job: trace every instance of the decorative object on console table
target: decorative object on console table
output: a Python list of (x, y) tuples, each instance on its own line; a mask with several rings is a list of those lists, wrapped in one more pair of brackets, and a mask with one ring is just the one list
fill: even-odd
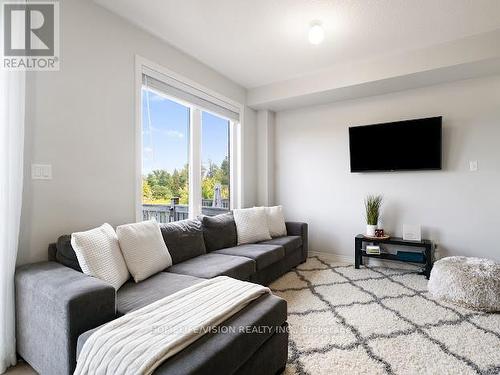
[(383, 229), (375, 229), (375, 234), (374, 236), (370, 236), (365, 234), (364, 237), (370, 239), (376, 239), (385, 240), (390, 238), (390, 235), (386, 233), (385, 232)]
[(404, 240), (417, 241), (421, 241), (421, 229), (420, 225), (417, 225), (403, 224), (403, 238)]
[(378, 223), (380, 214), (380, 210), (382, 203), (383, 199), (381, 195), (368, 195), (365, 200), (366, 222), (367, 222), (366, 235), (371, 237), (375, 237), (375, 232), (377, 228)]
[(371, 225), (367, 224), (367, 228), (366, 233), (368, 237), (373, 237), (374, 239), (375, 235), (375, 231), (376, 225)]
[[(363, 257), (371, 257), (386, 260), (414, 263), (419, 263), (423, 265), (422, 273), (428, 279), (433, 265), (434, 257), (433, 253), (434, 247), (430, 240), (412, 241), (406, 241), (401, 238), (393, 237), (389, 239), (366, 238), (364, 234), (360, 234), (355, 237), (355, 268), (359, 270), (359, 266), (363, 264)], [(384, 253), (378, 254), (370, 254), (365, 250), (363, 250), (363, 242), (374, 244), (372, 245), (382, 244), (403, 246), (410, 247), (417, 249), (420, 249), (421, 257), (420, 256), (421, 261), (409, 260), (403, 259), (404, 257), (399, 256), (401, 251), (398, 252), (399, 254)]]

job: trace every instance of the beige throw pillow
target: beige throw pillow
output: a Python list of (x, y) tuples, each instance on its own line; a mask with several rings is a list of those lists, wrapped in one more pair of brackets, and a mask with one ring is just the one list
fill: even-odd
[(239, 244), (253, 243), (271, 239), (269, 231), (266, 210), (262, 207), (254, 207), (256, 208), (237, 209), (233, 210), (233, 214), (237, 229), (238, 243)]
[(118, 226), (116, 230), (121, 249), (127, 266), (135, 281), (139, 282), (163, 270), (172, 265), (172, 258), (163, 239), (158, 223), (154, 220), (150, 220), (142, 222)]
[(109, 224), (105, 223), (100, 227), (86, 231), (80, 232), (76, 232), (71, 235), (71, 244), (76, 254), (80, 267), (84, 273), (102, 280), (112, 285), (117, 290), (129, 279), (129, 273), (119, 246), (117, 235), (113, 229)]
[(280, 204), (279, 206), (265, 207), (267, 215), (269, 231), (272, 238), (286, 236), (287, 232), (282, 207)]

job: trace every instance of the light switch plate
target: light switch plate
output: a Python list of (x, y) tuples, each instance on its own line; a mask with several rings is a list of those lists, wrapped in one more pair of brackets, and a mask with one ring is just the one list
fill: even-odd
[(478, 162), (476, 161), (469, 161), (469, 170), (472, 171), (477, 171), (478, 169)]
[(35, 180), (51, 180), (52, 178), (52, 166), (48, 164), (32, 164), (31, 167), (31, 171), (32, 179)]

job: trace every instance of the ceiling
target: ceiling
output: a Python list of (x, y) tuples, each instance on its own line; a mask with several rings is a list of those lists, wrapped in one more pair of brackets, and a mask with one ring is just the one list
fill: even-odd
[[(190, 55), (246, 88), (252, 88), (299, 77), (326, 69), (334, 65), (369, 59), (442, 43), (500, 28), (500, 0), (232, 0), (94, 0), (99, 4), (155, 35), (172, 45)], [(321, 21), (326, 31), (325, 41), (317, 46), (309, 45), (307, 38), (308, 25), (315, 20)]]

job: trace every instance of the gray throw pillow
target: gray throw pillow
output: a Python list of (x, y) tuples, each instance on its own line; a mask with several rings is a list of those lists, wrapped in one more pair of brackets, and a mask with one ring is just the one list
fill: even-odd
[(83, 272), (80, 266), (75, 252), (71, 244), (71, 235), (63, 235), (58, 238), (56, 245), (56, 260), (61, 264), (68, 267), (78, 271)]
[(176, 264), (200, 255), (207, 254), (203, 237), (202, 225), (199, 220), (193, 220), (189, 219), (165, 224), (160, 224), (160, 229), (164, 240), (172, 259), (172, 263)]
[(237, 245), (237, 231), (232, 211), (227, 213), (218, 215), (213, 217), (207, 216), (202, 216), (203, 230), (203, 234), (207, 251), (213, 251), (225, 248), (233, 247)]

